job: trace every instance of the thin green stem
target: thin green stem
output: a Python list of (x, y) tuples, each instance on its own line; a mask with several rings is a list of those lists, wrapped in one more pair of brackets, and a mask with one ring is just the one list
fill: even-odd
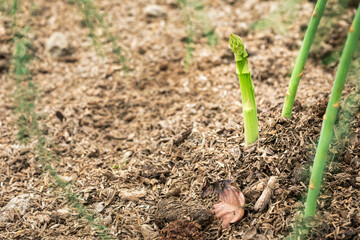
[(208, 44), (212, 47), (216, 45), (218, 41), (217, 37), (215, 33), (215, 29), (209, 24), (209, 20), (207, 14), (205, 14), (204, 10), (206, 6), (202, 1), (196, 0), (198, 1), (192, 0), (177, 0), (177, 4), (182, 10), (187, 27), (186, 50), (184, 58), (184, 71), (187, 72), (193, 60), (193, 53), (195, 49), (196, 32), (199, 28), (205, 37), (206, 35)]
[(177, 3), (182, 9), (184, 15), (186, 26), (187, 24), (188, 30), (187, 29), (188, 34), (186, 40), (186, 45), (187, 47), (184, 58), (184, 71), (187, 72), (192, 62), (193, 57), (194, 45), (194, 36), (195, 34), (194, 29), (194, 25), (191, 19), (191, 16), (187, 0), (178, 0)]
[(79, 201), (79, 197), (68, 188), (68, 183), (63, 182), (55, 169), (51, 167), (51, 162), (60, 160), (57, 156), (53, 154), (50, 148), (51, 144), (43, 135), (44, 133), (38, 121), (39, 115), (36, 109), (36, 100), (39, 99), (36, 86), (32, 81), (31, 75), (29, 69), (33, 58), (31, 41), (27, 36), (30, 23), (30, 19), (27, 20), (27, 25), (23, 27), (18, 26), (16, 19), (18, 13), (20, 1), (14, 0), (12, 3), (12, 9), (10, 13), (12, 17), (13, 46), (12, 57), (12, 69), (11, 73), (15, 81), (15, 112), (18, 116), (17, 123), (19, 130), (17, 136), (19, 143), (26, 145), (31, 142), (34, 143), (34, 151), (36, 158), (42, 165), (44, 171), (48, 171), (54, 178), (55, 182), (61, 187), (67, 198), (75, 207), (79, 214), (85, 218), (96, 229), (100, 238), (105, 239), (115, 239), (108, 228), (101, 224), (100, 220), (97, 219), (95, 214), (85, 208)]
[(277, 34), (284, 35), (289, 32), (289, 29), (294, 22), (295, 22), (298, 17), (299, 9), (303, 0), (284, 0), (279, 3), (274, 10), (270, 12), (259, 20), (252, 24), (250, 28), (256, 31), (266, 29), (270, 29)]
[(308, 26), (303, 42), (292, 73), (290, 81), (288, 90), (286, 92), (285, 102), (283, 108), (282, 112), (282, 116), (290, 119), (292, 111), (296, 94), (300, 80), (303, 74), (303, 70), (310, 50), (312, 44), (321, 18), (323, 14), (327, 1), (328, 0), (318, 0)]
[(247, 145), (254, 142), (258, 139), (258, 126), (257, 111), (255, 99), (254, 86), (251, 77), (249, 69), (247, 57), (248, 55), (246, 51), (241, 38), (237, 35), (231, 34), (229, 42), (232, 50), (234, 54), (237, 68), (236, 71), (239, 79), (242, 101), (243, 107), (244, 121), (245, 143)]
[(329, 147), (333, 133), (333, 129), (337, 114), (342, 91), (343, 90), (346, 78), (353, 54), (355, 52), (360, 35), (360, 4), (351, 27), (350, 28), (343, 52), (340, 61), (333, 87), (324, 118), (317, 150), (314, 161), (308, 192), (305, 210), (305, 217), (314, 216), (316, 212), (317, 198), (319, 194), (324, 168)]

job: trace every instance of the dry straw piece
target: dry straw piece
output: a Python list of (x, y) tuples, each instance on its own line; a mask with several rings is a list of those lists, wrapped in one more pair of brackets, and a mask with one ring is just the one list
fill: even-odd
[(271, 176), (266, 186), (258, 200), (256, 202), (254, 208), (255, 211), (262, 211), (266, 206), (269, 202), (273, 190), (276, 186), (277, 180), (277, 176)]

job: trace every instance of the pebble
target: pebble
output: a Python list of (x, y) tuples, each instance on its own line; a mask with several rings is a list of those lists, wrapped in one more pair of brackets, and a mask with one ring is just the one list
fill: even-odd
[(68, 54), (69, 52), (69, 44), (66, 37), (63, 33), (59, 32), (55, 32), (47, 39), (46, 44), (46, 50), (49, 55), (54, 58), (64, 56)]
[(112, 223), (112, 219), (111, 215), (109, 215), (105, 217), (103, 221), (105, 225), (110, 225)]
[(147, 5), (144, 10), (144, 12), (147, 17), (151, 17), (155, 18), (164, 17), (166, 16), (166, 9), (164, 7), (157, 5), (153, 4), (151, 5)]
[(0, 222), (7, 222), (11, 217), (11, 210), (12, 210), (16, 209), (19, 214), (23, 215), (27, 212), (30, 207), (31, 203), (31, 199), (35, 196), (32, 194), (22, 194), (12, 199), (1, 209), (0, 214)]
[(98, 213), (100, 213), (105, 207), (104, 202), (99, 202), (97, 203), (96, 203), (92, 206), (94, 206), (94, 210)]

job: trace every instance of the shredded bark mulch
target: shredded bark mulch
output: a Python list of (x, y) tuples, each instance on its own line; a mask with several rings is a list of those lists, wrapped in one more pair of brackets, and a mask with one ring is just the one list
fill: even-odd
[[(111, 42), (104, 45), (105, 58), (98, 56), (82, 22), (82, 17), (76, 6), (63, 1), (35, 1), (40, 8), (31, 21), (31, 35), (38, 57), (31, 66), (31, 74), (41, 96), (36, 109), (45, 115), (40, 123), (52, 145), (52, 151), (60, 157), (51, 165), (68, 184), (67, 189), (75, 193), (82, 204), (92, 213), (96, 223), (107, 226), (110, 232), (118, 239), (279, 239), (287, 236), (296, 225), (296, 220), (303, 209), (313, 160), (329, 95), (335, 74), (335, 68), (324, 66), (315, 55), (308, 59), (299, 88), (292, 118), (288, 120), (280, 117), (281, 110), (291, 71), (304, 33), (302, 29), (312, 13), (313, 3), (304, 1), (300, 6), (298, 19), (285, 36), (277, 35), (270, 30), (252, 31), (250, 25), (268, 12), (279, 1), (209, 1), (207, 10), (220, 42), (213, 48), (206, 46), (206, 36), (197, 36), (192, 66), (185, 73), (183, 60), (186, 49), (186, 28), (183, 14), (173, 1), (102, 1), (96, 2), (120, 38), (124, 54), (132, 71), (125, 74), (111, 58)], [(12, 98), (14, 82), (3, 59), (10, 59), (10, 52), (0, 50), (0, 98), (3, 102), (0, 109), (0, 239), (95, 239), (99, 237), (94, 226), (81, 216), (51, 175), (42, 168), (32, 147), (36, 142), (23, 147), (16, 140), (16, 124), (15, 103)], [(318, 205), (317, 222), (308, 239), (360, 239), (360, 113), (357, 109), (348, 136), (342, 140), (341, 150), (335, 142), (331, 149), (335, 149), (330, 156)], [(229, 33), (236, 33), (242, 37), (249, 53), (249, 62), (255, 87), (260, 133), (258, 142), (244, 147), (242, 106), (234, 59), (228, 44)], [(214, 183), (231, 178), (245, 196), (244, 217), (228, 229), (222, 229), (220, 220), (214, 217), (213, 205), (219, 201), (216, 194), (204, 194), (203, 189), (206, 183)], [(46, 53), (45, 42), (53, 32), (63, 32), (71, 45), (69, 56), (51, 59)], [(278, 178), (266, 205), (255, 211), (254, 207), (272, 175)], [(150, 2), (166, 9), (165, 14), (149, 17), (143, 10)], [(340, 28), (347, 32), (355, 10), (349, 7), (344, 14)], [(17, 208), (10, 208), (9, 201), (20, 196), (24, 204)], [(348, 95), (355, 89), (349, 83), (342, 96)], [(0, 41), (1, 49), (10, 47), (11, 41)], [(10, 27), (5, 18), (0, 23), (8, 32)]]

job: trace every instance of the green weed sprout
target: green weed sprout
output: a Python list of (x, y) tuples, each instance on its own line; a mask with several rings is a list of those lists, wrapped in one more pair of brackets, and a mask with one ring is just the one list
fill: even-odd
[(202, 32), (203, 36), (206, 36), (208, 45), (212, 47), (216, 46), (218, 42), (218, 39), (216, 35), (214, 27), (210, 24), (211, 22), (208, 15), (205, 11), (206, 7), (206, 6), (203, 1), (199, 0), (195, 0), (197, 1), (193, 1), (189, 4), (193, 5), (194, 12), (194, 16), (196, 20), (197, 24), (199, 24)]
[(93, 45), (100, 56), (103, 57), (104, 54), (102, 48), (102, 44), (99, 38), (96, 33), (96, 27), (100, 27), (104, 30), (104, 34), (111, 43), (112, 48), (112, 52), (116, 57), (116, 63), (121, 63), (124, 72), (128, 72), (129, 68), (127, 65), (125, 56), (123, 54), (123, 50), (118, 43), (119, 39), (114, 35), (110, 31), (109, 26), (103, 18), (97, 11), (96, 7), (92, 0), (76, 0), (79, 9), (83, 15), (83, 21), (89, 31), (89, 36), (92, 40)]
[(31, 62), (33, 59), (31, 40), (27, 37), (29, 28), (30, 19), (27, 20), (27, 25), (23, 27), (18, 26), (17, 21), (17, 14), (21, 8), (18, 0), (14, 0), (10, 8), (4, 9), (11, 12), (5, 12), (5, 14), (9, 14), (12, 18), (13, 45), (12, 58), (12, 69), (11, 73), (15, 81), (15, 112), (18, 116), (17, 123), (19, 130), (17, 135), (17, 139), (20, 144), (26, 145), (30, 143), (35, 143), (32, 150), (35, 154), (37, 161), (42, 164), (43, 170), (49, 172), (54, 179), (56, 184), (62, 189), (66, 197), (74, 206), (81, 216), (85, 218), (93, 227), (97, 229), (97, 233), (101, 239), (116, 239), (107, 227), (101, 224), (101, 222), (94, 213), (86, 209), (80, 202), (80, 197), (75, 194), (67, 187), (69, 183), (64, 182), (60, 177), (56, 170), (51, 165), (52, 162), (59, 161), (58, 157), (52, 153), (51, 146), (51, 142), (47, 140), (38, 120), (40, 115), (36, 112), (36, 100), (40, 98), (37, 93), (37, 87), (32, 81), (30, 70)]
[(94, 5), (92, 1), (90, 1), (76, 0), (78, 7), (81, 11), (83, 15), (83, 23), (85, 24), (89, 31), (89, 37), (91, 38), (93, 45), (100, 56), (104, 55), (101, 47), (101, 43), (98, 37), (95, 32), (96, 32), (96, 28), (98, 23), (102, 24), (102, 17), (98, 14)]
[(251, 29), (256, 31), (265, 29), (269, 28), (277, 34), (283, 35), (287, 33), (292, 24), (296, 21), (301, 4), (304, 1), (300, 0), (284, 0), (286, 1), (281, 1), (275, 9), (262, 18), (251, 25)]
[[(206, 6), (202, 1), (196, 0), (177, 0), (178, 6), (182, 9), (185, 20), (187, 27), (186, 50), (184, 58), (184, 71), (187, 72), (193, 60), (193, 52), (195, 49), (195, 34), (199, 27), (203, 35), (207, 37), (207, 44), (213, 47), (217, 44), (218, 40), (216, 35), (215, 30), (209, 23), (210, 22), (208, 17), (205, 13), (204, 10)], [(191, 20), (194, 19), (195, 21)]]
[(318, 197), (322, 178), (328, 150), (333, 133), (333, 129), (337, 114), (341, 95), (352, 58), (357, 46), (360, 35), (360, 4), (350, 29), (340, 61), (333, 87), (327, 107), (321, 131), (320, 138), (314, 161), (308, 192), (305, 209), (305, 217), (309, 217), (314, 216), (316, 212), (317, 198)]
[(319, 23), (324, 11), (327, 1), (328, 0), (318, 0), (314, 10), (307, 30), (297, 59), (291, 77), (288, 90), (286, 92), (285, 102), (283, 107), (282, 114), (283, 117), (290, 118), (292, 111), (297, 90), (300, 80), (303, 74), (303, 71), (305, 64), (307, 58), (318, 27)]
[(254, 86), (251, 77), (247, 57), (248, 55), (245, 49), (242, 39), (238, 35), (231, 34), (229, 40), (231, 48), (234, 54), (237, 68), (236, 67), (236, 72), (238, 76), (239, 80), (242, 100), (243, 107), (245, 139), (245, 144), (247, 145), (254, 142), (258, 139), (258, 127), (257, 110), (255, 100)]

